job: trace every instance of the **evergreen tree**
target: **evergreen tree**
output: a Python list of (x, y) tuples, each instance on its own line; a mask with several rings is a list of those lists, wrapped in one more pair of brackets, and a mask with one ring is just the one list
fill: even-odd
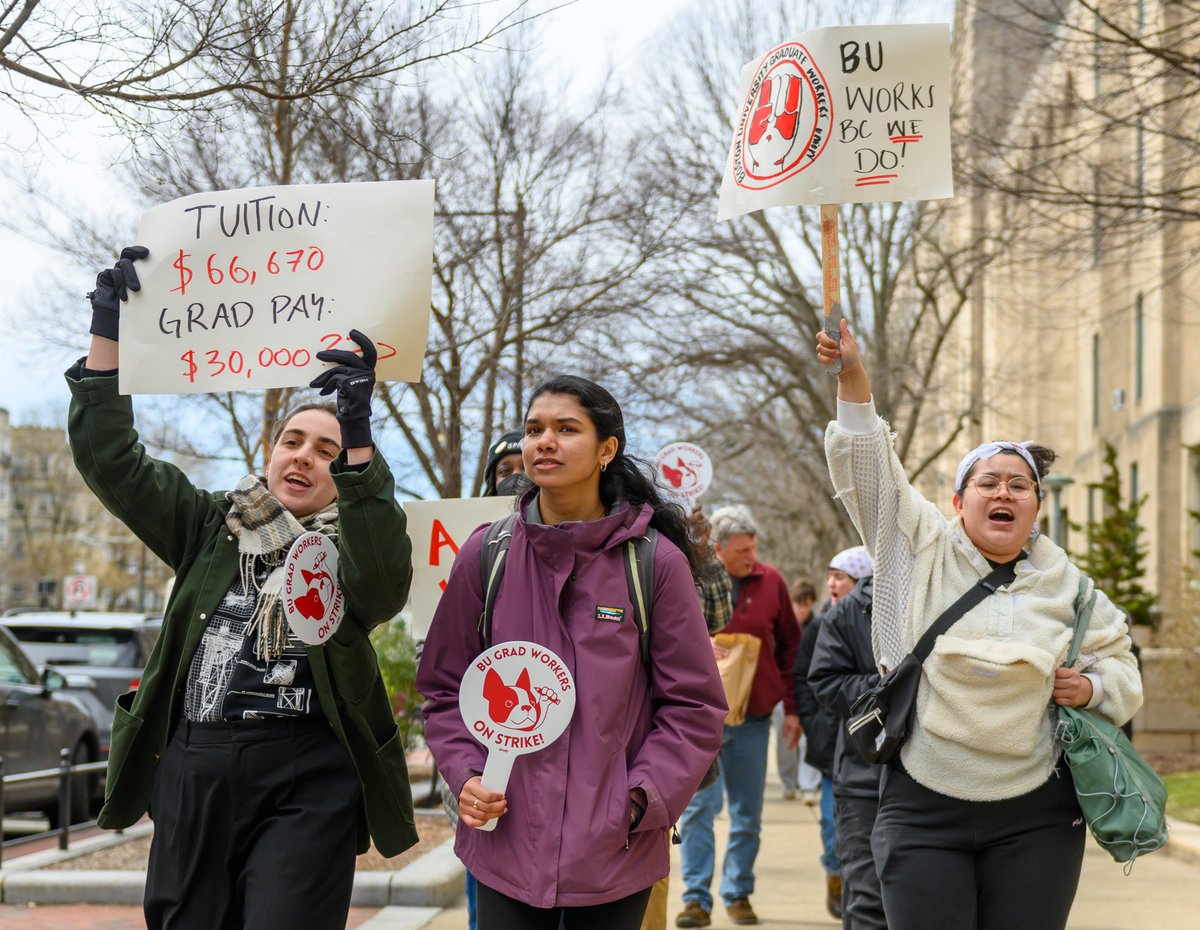
[(1100, 491), (1102, 500), (1102, 518), (1087, 524), (1087, 551), (1083, 561), (1085, 570), (1113, 602), (1127, 611), (1133, 623), (1150, 624), (1150, 611), (1158, 598), (1143, 587), (1141, 580), (1145, 575), (1146, 548), (1139, 538), (1143, 532), (1138, 520), (1141, 509), (1148, 499), (1148, 494), (1123, 506), (1116, 450), (1112, 444), (1105, 443), (1104, 474), (1100, 481), (1087, 485)]

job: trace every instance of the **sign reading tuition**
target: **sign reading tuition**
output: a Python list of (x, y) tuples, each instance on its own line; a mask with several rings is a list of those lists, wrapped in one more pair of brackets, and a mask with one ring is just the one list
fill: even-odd
[(315, 355), (323, 349), (357, 349), (348, 332), (355, 328), (369, 335), (378, 349), (377, 378), (382, 381), (417, 381), (420, 377), (430, 310), (434, 184), (431, 180), (282, 186), (193, 194), (153, 208), (142, 215), (137, 241), (151, 252), (138, 268), (143, 290), (132, 294), (121, 319), (120, 388), (123, 393), (188, 393), (304, 386), (325, 368)]

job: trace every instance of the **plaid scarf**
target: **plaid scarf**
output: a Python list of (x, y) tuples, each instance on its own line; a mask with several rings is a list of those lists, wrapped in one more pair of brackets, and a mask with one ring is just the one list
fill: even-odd
[(289, 631), (280, 595), (284, 580), (284, 562), (291, 546), (302, 533), (316, 531), (337, 541), (338, 508), (336, 499), (324, 509), (299, 520), (271, 494), (260, 476), (247, 474), (226, 496), (232, 506), (226, 517), (226, 524), (238, 540), (241, 582), (247, 595), (254, 591), (254, 564), (260, 558), (270, 573), (258, 590), (258, 598), (246, 633), (255, 637), (255, 656), (260, 659), (272, 659), (279, 656), (287, 644)]

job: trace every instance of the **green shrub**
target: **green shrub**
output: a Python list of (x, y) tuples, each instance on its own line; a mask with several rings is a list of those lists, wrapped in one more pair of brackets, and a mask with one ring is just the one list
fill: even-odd
[(399, 615), (390, 622), (382, 624), (371, 632), (371, 639), (377, 654), (384, 682), (391, 699), (393, 712), (406, 748), (413, 748), (419, 738), (423, 736), (423, 721), (420, 713), (421, 699), (415, 688), (416, 660), (415, 642), (412, 638), (405, 620)]

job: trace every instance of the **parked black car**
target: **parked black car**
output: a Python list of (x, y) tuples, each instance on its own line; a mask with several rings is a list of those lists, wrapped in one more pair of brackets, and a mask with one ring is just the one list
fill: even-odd
[[(0, 755), (3, 759), (3, 775), (11, 775), (58, 768), (62, 749), (69, 749), (72, 764), (99, 761), (99, 741), (94, 720), (77, 699), (63, 692), (65, 680), (60, 671), (49, 667), (40, 673), (12, 636), (0, 628)], [(43, 811), (53, 827), (58, 825), (58, 779), (52, 779), (4, 786), (4, 811)], [(87, 820), (97, 781), (95, 775), (73, 778), (69, 815), (71, 823)]]
[(160, 632), (161, 616), (154, 614), (110, 612), (13, 610), (0, 617), (0, 623), (19, 640), (26, 653), (39, 667), (58, 669), (67, 679), (66, 692), (77, 696), (96, 719), (100, 742), (100, 758), (107, 758), (116, 697), (139, 686), (142, 671)]

